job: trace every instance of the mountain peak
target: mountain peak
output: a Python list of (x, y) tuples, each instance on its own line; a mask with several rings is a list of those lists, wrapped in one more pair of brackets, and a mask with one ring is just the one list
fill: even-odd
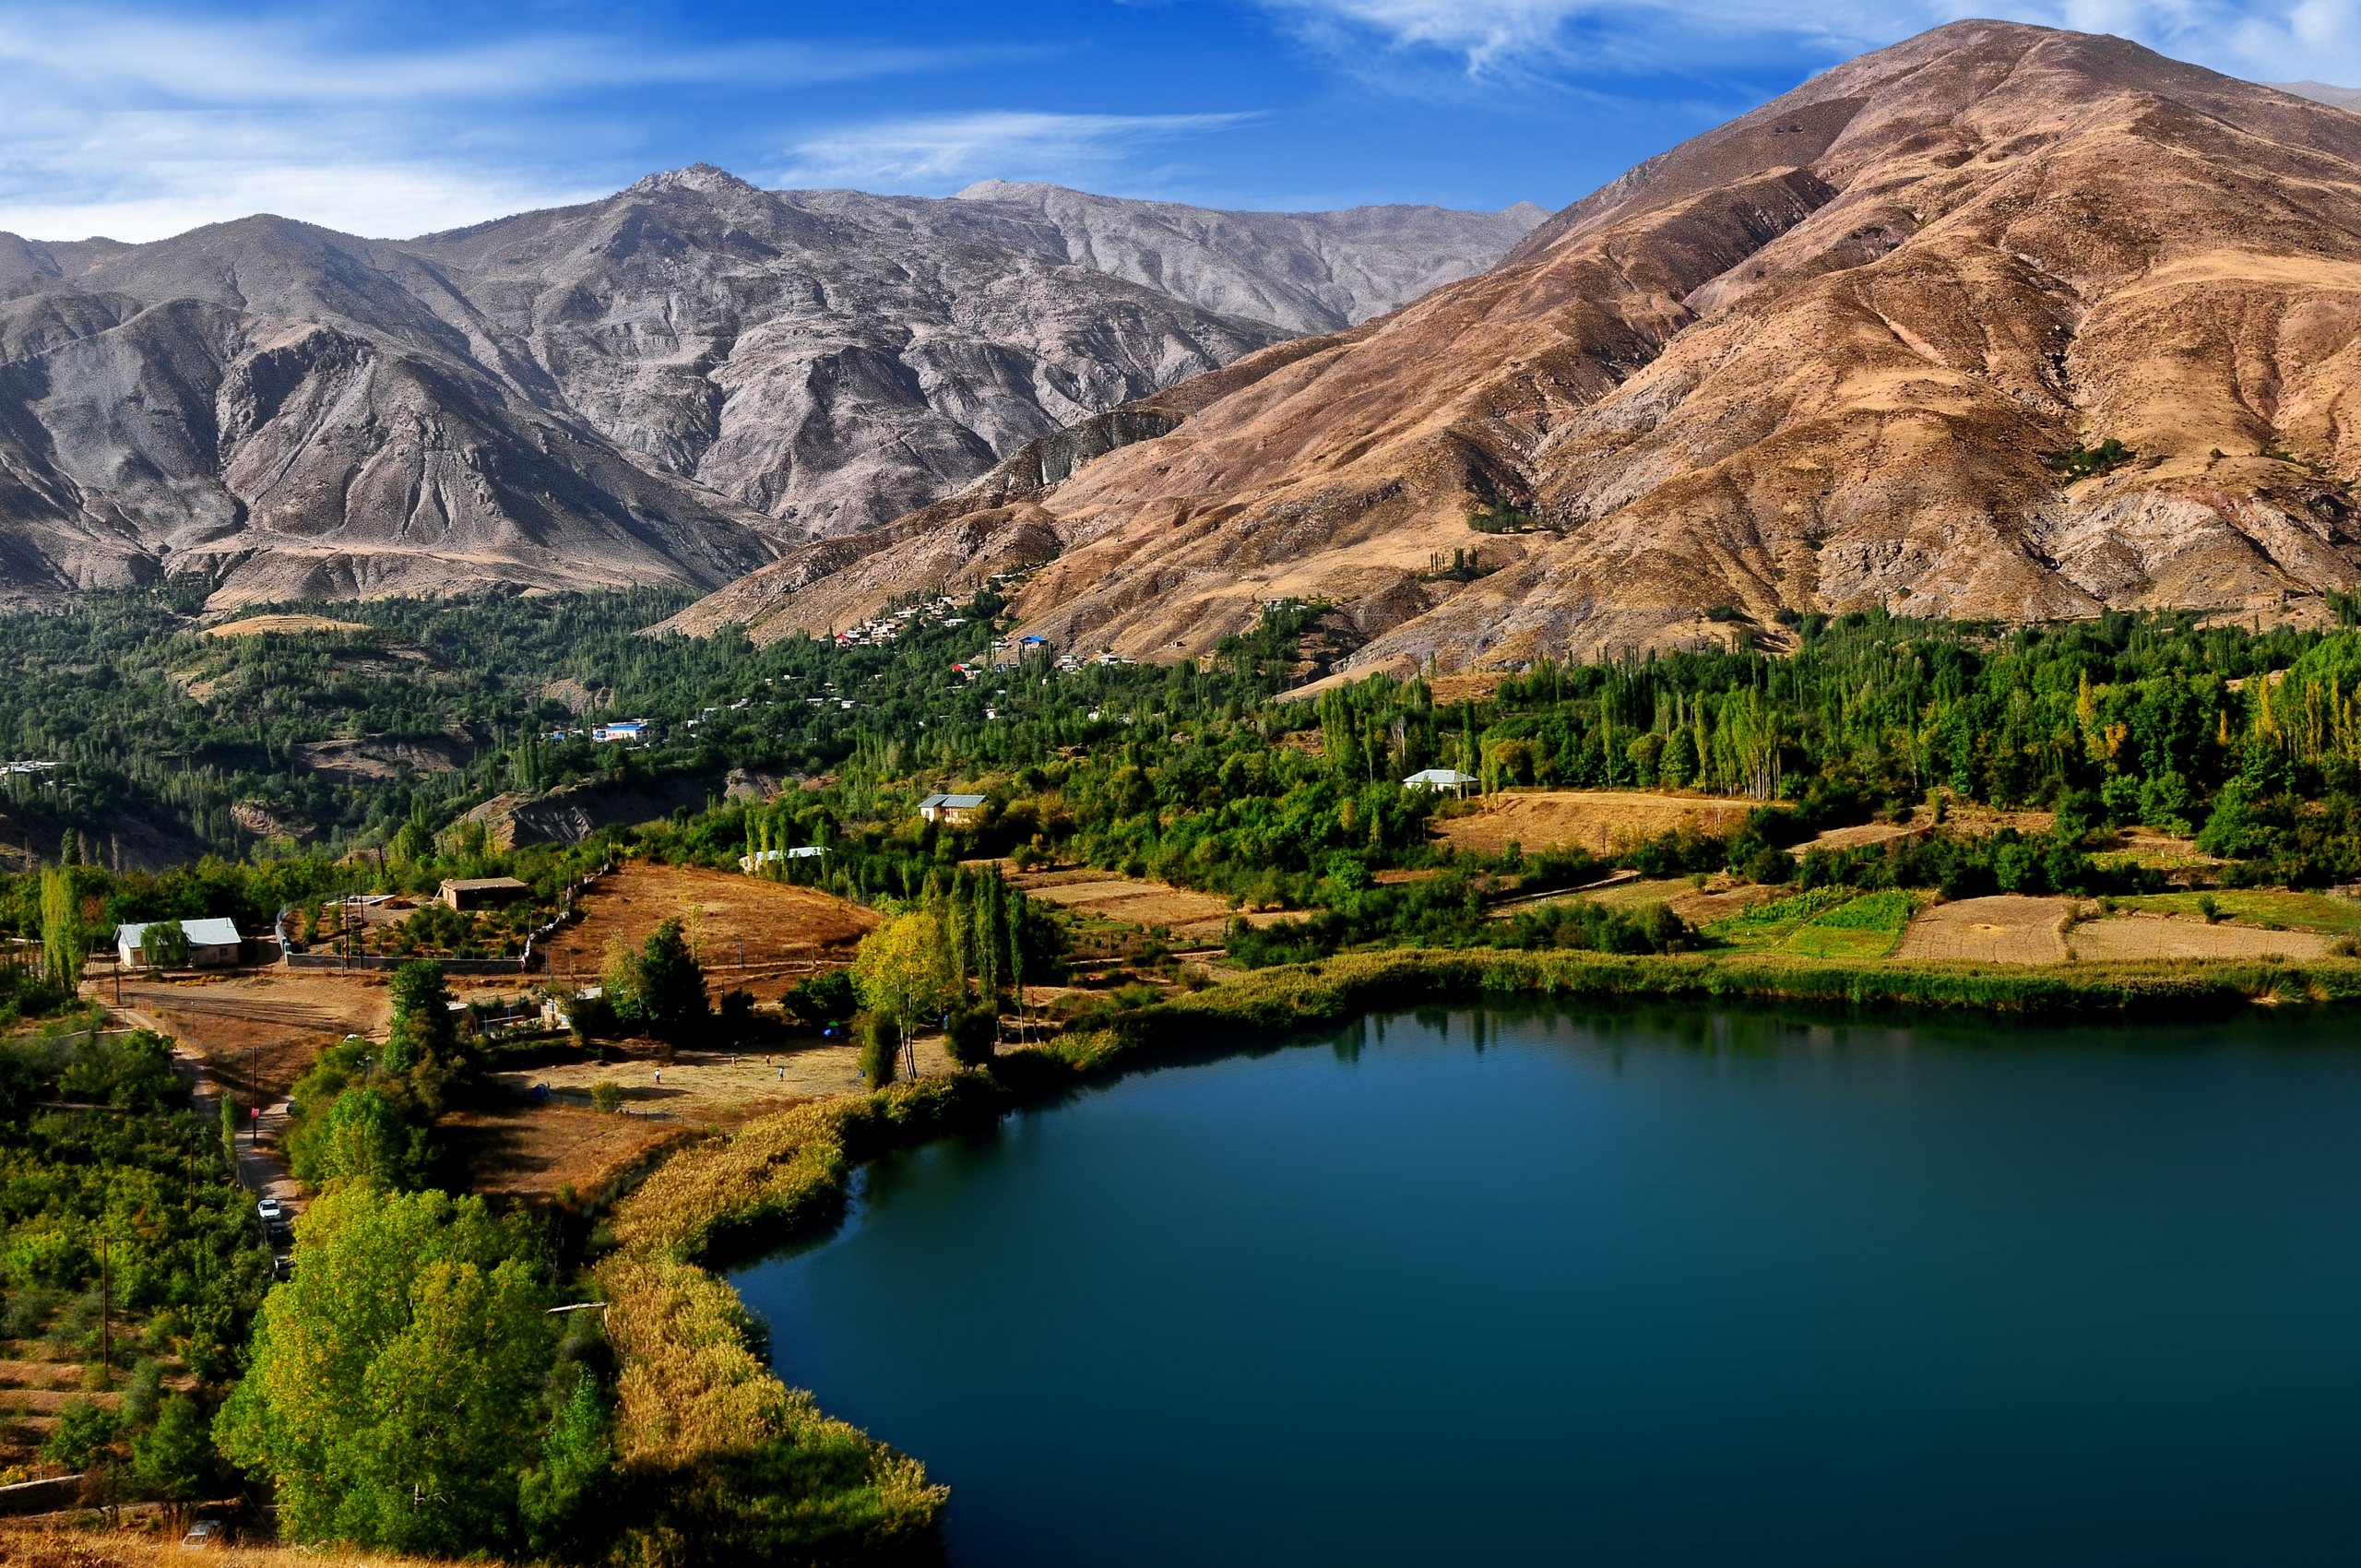
[(1016, 198), (1032, 192), (1062, 188), (1042, 183), (1008, 182), (996, 177), (977, 182), (956, 192), (951, 199), (959, 200), (986, 200)]
[(700, 161), (678, 170), (650, 173), (629, 187), (623, 195), (646, 196), (689, 192), (710, 196), (726, 194), (759, 194), (758, 187), (714, 165)]

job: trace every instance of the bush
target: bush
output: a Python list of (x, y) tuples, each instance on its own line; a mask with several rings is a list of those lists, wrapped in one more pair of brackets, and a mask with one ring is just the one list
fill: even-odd
[(876, 1013), (863, 1011), (852, 1019), (852, 1029), (859, 1047), (860, 1070), (865, 1082), (873, 1089), (885, 1087), (896, 1080), (897, 1067), (898, 1045), (892, 1023)]
[(963, 1067), (979, 1066), (992, 1060), (997, 1044), (998, 1016), (996, 1009), (989, 1006), (976, 1006), (954, 1011), (945, 1021), (946, 1048), (953, 1061)]
[(589, 1093), (593, 1109), (603, 1113), (612, 1113), (621, 1109), (623, 1099), (623, 1090), (619, 1084), (611, 1080), (603, 1080), (592, 1086)]
[(1742, 867), (1742, 874), (1755, 883), (1769, 885), (1784, 885), (1795, 876), (1797, 868), (1794, 858), (1782, 849), (1767, 846), (1752, 853)]
[(834, 1027), (847, 1024), (860, 1008), (850, 970), (837, 969), (800, 980), (781, 1000), (784, 1011), (813, 1027)]

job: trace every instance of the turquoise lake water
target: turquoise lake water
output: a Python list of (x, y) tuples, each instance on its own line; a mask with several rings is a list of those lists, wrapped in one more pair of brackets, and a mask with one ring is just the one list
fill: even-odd
[(1977, 1024), (1832, 1024), (1757, 1012), (1439, 1013), (1373, 1019), (1330, 1040), (1139, 1075), (871, 1168), (839, 1231), (736, 1277), (772, 1327), (779, 1373), (951, 1484), (950, 1553), (957, 1564), (2293, 1564), (2361, 1562), (2361, 1016), (2043, 1031)]

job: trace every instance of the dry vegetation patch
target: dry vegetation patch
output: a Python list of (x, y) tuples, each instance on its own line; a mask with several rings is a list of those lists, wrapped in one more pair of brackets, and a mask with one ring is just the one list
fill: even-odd
[(299, 613), (255, 615), (208, 628), (208, 635), (216, 637), (236, 637), (273, 633), (283, 634), (330, 633), (351, 634), (373, 634), (376, 629), (364, 624)]
[[(667, 1063), (645, 1048), (600, 1063), (591, 1058), (492, 1075), (505, 1093), (503, 1103), (447, 1115), (437, 1123), (437, 1135), (449, 1141), (466, 1161), (476, 1187), (488, 1193), (547, 1198), (564, 1186), (593, 1194), (681, 1137), (732, 1128), (814, 1100), (861, 1091), (856, 1048), (817, 1041), (784, 1050), (677, 1051)], [(920, 1074), (955, 1071), (939, 1034), (914, 1042)], [(611, 1082), (622, 1090), (622, 1111), (603, 1112), (592, 1109), (592, 1088)], [(552, 1091), (549, 1103), (534, 1104), (528, 1092), (538, 1084)]]
[(637, 947), (665, 919), (679, 919), (716, 992), (744, 986), (770, 1001), (801, 978), (848, 963), (860, 937), (880, 922), (875, 912), (818, 890), (752, 876), (632, 861), (599, 881), (581, 902), (586, 918), (564, 929), (548, 945), (551, 980), (590, 981), (599, 973), (611, 944)]
[(1636, 791), (1526, 790), (1499, 793), (1484, 798), (1477, 811), (1438, 821), (1437, 835), (1454, 848), (1488, 855), (1500, 853), (1513, 840), (1526, 852), (1575, 848), (1596, 854), (1679, 829), (1688, 821), (1708, 835), (1733, 831), (1761, 802), (1709, 796)]
[(1904, 932), (1895, 956), (1904, 960), (1946, 960), (2014, 964), (2063, 963), (2070, 957), (2063, 932), (2081, 904), (2077, 898), (2003, 895), (1934, 905), (1917, 915)]
[[(160, 1516), (139, 1519), (131, 1529), (63, 1526), (48, 1520), (0, 1525), (0, 1561), (12, 1568), (191, 1568), (191, 1564), (219, 1565), (223, 1568), (449, 1568), (422, 1559), (386, 1556), (340, 1548), (263, 1546), (221, 1546), (195, 1550), (181, 1546), (178, 1533), (166, 1530)], [(137, 1526), (153, 1525), (154, 1534)], [(200, 1506), (192, 1515), (206, 1514)]]

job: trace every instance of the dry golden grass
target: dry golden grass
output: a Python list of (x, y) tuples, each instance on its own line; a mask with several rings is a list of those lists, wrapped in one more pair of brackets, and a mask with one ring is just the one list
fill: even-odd
[(1095, 872), (1085, 875), (1067, 873), (1038, 879), (1018, 879), (1018, 885), (1033, 896), (1081, 913), (1145, 928), (1166, 926), (1177, 936), (1220, 935), (1233, 910), (1225, 899), (1160, 883)]
[[(857, 1050), (849, 1045), (813, 1043), (794, 1050), (680, 1051), (666, 1063), (641, 1051), (599, 1063), (588, 1059), (492, 1075), (515, 1098), (510, 1103), (447, 1115), (437, 1128), (467, 1161), (473, 1185), (483, 1192), (546, 1198), (568, 1184), (583, 1194), (600, 1191), (617, 1176), (639, 1167), (666, 1144), (712, 1129), (730, 1129), (815, 1100), (860, 1091)], [(928, 1035), (914, 1042), (920, 1074), (953, 1071), (941, 1035)], [(591, 1087), (609, 1080), (622, 1087), (626, 1114), (599, 1112), (590, 1107)], [(533, 1106), (525, 1095), (534, 1084), (551, 1087), (553, 1103)]]
[(433, 1560), (386, 1556), (338, 1548), (295, 1548), (278, 1546), (225, 1546), (195, 1550), (181, 1546), (177, 1535), (150, 1534), (140, 1528), (112, 1529), (67, 1527), (45, 1521), (0, 1525), (0, 1562), (11, 1568), (190, 1568), (195, 1564), (219, 1564), (229, 1568), (409, 1568)]
[(548, 946), (551, 979), (589, 981), (601, 970), (610, 944), (639, 944), (665, 919), (681, 919), (717, 992), (742, 986), (769, 1001), (804, 976), (848, 962), (860, 936), (879, 923), (875, 912), (822, 892), (756, 877), (632, 861), (597, 885), (584, 902), (585, 919), (564, 930)]
[(1886, 843), (1931, 832), (1933, 826), (1929, 818), (1907, 825), (1875, 823), (1829, 829), (1792, 848), (1791, 852), (1798, 859), (1813, 849), (1833, 851)]
[(1620, 845), (1678, 830), (1687, 821), (1709, 835), (1726, 833), (1737, 827), (1760, 802), (1745, 800), (1640, 791), (1568, 791), (1531, 790), (1499, 793), (1484, 799), (1477, 812), (1439, 822), (1437, 835), (1455, 848), (1484, 854), (1499, 854), (1513, 840), (1527, 853), (1556, 849), (1578, 849), (1602, 854)]
[(2037, 897), (2006, 895), (1933, 905), (1913, 919), (1893, 956), (1898, 959), (2021, 964), (2060, 964), (2070, 957), (2062, 932), (2081, 902), (2071, 897)]
[(2083, 922), (2072, 928), (2068, 937), (2075, 959), (2086, 961), (2133, 961), (2144, 959), (2198, 958), (2312, 960), (2329, 956), (2332, 938), (2317, 932), (2265, 930), (2260, 927), (2227, 923), (2208, 924), (2196, 916), (2135, 912)]
[(216, 637), (236, 637), (271, 633), (285, 634), (322, 633), (371, 633), (376, 629), (363, 624), (298, 613), (255, 615), (208, 628), (208, 635)]

